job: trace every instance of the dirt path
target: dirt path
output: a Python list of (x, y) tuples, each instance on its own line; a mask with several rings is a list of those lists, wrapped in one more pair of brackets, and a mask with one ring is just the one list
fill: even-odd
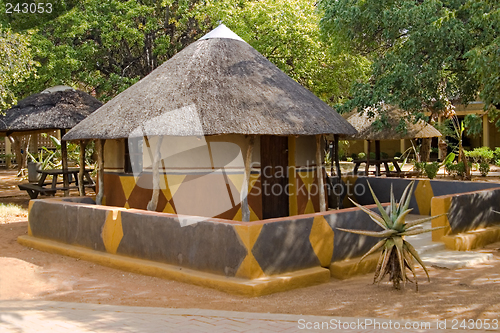
[(431, 283), (424, 282), (423, 272), (419, 270), (420, 290), (417, 294), (412, 285), (402, 291), (394, 291), (389, 284), (371, 285), (371, 274), (342, 281), (332, 279), (330, 283), (254, 298), (236, 296), (210, 289), (116, 270), (84, 261), (25, 248), (16, 242), (17, 236), (26, 234), (27, 224), (25, 220), (0, 225), (0, 299), (29, 299), (122, 305), (211, 309), (256, 312), (285, 313), (311, 315), (354, 316), (411, 319), (439, 319), (500, 318), (500, 243), (493, 244), (484, 251), (494, 254), (494, 260), (477, 266), (452, 271), (430, 268)]

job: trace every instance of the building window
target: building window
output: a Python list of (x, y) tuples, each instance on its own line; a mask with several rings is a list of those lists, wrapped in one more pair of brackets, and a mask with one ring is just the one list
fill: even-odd
[(143, 137), (138, 137), (136, 138), (129, 138), (125, 139), (125, 164), (124, 169), (125, 173), (131, 173), (138, 174), (143, 171)]

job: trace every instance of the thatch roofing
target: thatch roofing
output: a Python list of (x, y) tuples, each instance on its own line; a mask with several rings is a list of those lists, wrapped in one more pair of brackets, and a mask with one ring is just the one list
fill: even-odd
[(392, 140), (407, 139), (422, 138), (441, 137), (442, 135), (438, 130), (431, 125), (421, 120), (416, 123), (406, 121), (407, 133), (401, 133), (397, 131), (397, 127), (401, 119), (405, 119), (406, 115), (402, 110), (392, 106), (388, 106), (383, 108), (388, 118), (389, 127), (379, 131), (373, 126), (372, 126), (375, 119), (368, 116), (368, 110), (366, 110), (361, 114), (356, 110), (352, 111), (345, 116), (348, 122), (354, 126), (358, 132), (357, 134), (348, 136), (347, 139), (358, 140)]
[(101, 102), (85, 92), (72, 89), (63, 90), (55, 89), (56, 91), (52, 92), (48, 91), (32, 95), (18, 102), (17, 105), (6, 111), (4, 115), (0, 115), (0, 133), (7, 135), (14, 133), (22, 134), (24, 132), (38, 132), (57, 129), (69, 129), (73, 127), (101, 106)]
[(355, 134), (354, 128), (329, 106), (288, 76), (226, 27), (222, 25), (209, 34), (184, 49), (137, 83), (118, 95), (66, 134), (65, 140), (100, 138), (111, 139), (148, 135), (192, 136), (226, 134), (310, 135), (331, 133), (336, 134)]

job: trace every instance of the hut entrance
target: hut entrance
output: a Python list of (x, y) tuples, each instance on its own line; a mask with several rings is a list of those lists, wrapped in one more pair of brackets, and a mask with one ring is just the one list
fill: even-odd
[(288, 182), (288, 138), (285, 136), (278, 136), (262, 135), (260, 141), (261, 170), (262, 190), (262, 214), (264, 219), (280, 217), (284, 217), (289, 215)]

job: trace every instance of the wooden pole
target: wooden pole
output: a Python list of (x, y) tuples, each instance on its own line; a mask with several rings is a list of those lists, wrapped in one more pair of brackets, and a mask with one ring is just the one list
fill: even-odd
[(65, 134), (66, 133), (66, 129), (60, 129), (61, 143), (61, 154), (62, 160), (63, 180), (64, 194), (65, 197), (69, 196), (69, 179), (68, 168), (67, 147), (67, 142), (62, 140), (62, 138)]
[(78, 182), (79, 188), (79, 192), (80, 196), (85, 196), (84, 176), (85, 168), (85, 150), (87, 143), (88, 142), (84, 140), (80, 140), (79, 145), (80, 143), (80, 152), (79, 159), (80, 169), (78, 177), (79, 177), (79, 184)]
[(366, 161), (365, 172), (365, 176), (368, 177), (369, 175), (370, 156), (371, 145), (371, 141), (369, 140), (367, 140), (367, 146)]
[(102, 201), (104, 196), (104, 148), (105, 140), (101, 139), (99, 139), (98, 138), (96, 148), (97, 146), (98, 160), (98, 192), (96, 198), (96, 204), (98, 205), (102, 205)]
[(320, 212), (322, 212), (326, 211), (326, 207), (325, 192), (323, 176), (322, 169), (321, 146), (321, 141), (322, 135), (316, 135), (316, 158), (317, 172), (319, 191), (319, 200)]
[(241, 191), (240, 192), (240, 198), (242, 213), (242, 222), (250, 222), (250, 211), (248, 201), (248, 190), (250, 178), (252, 158), (255, 138), (255, 136), (251, 135), (249, 140), (249, 144), (247, 149), (246, 156), (244, 164), (244, 179)]
[(159, 198), (160, 186), (159, 167), (161, 160), (161, 147), (163, 139), (163, 136), (159, 136), (156, 146), (155, 153), (153, 161), (153, 191), (151, 200), (147, 203), (147, 210), (152, 211), (156, 210)]
[(334, 135), (334, 158), (336, 166), (337, 177), (339, 178), (339, 182), (341, 178), (341, 172), (339, 158), (339, 137), (338, 135)]
[(379, 177), (380, 175), (380, 163), (379, 163), (381, 159), (380, 142), (380, 140), (376, 140), (375, 143), (375, 154), (377, 163), (376, 166), (376, 176)]

